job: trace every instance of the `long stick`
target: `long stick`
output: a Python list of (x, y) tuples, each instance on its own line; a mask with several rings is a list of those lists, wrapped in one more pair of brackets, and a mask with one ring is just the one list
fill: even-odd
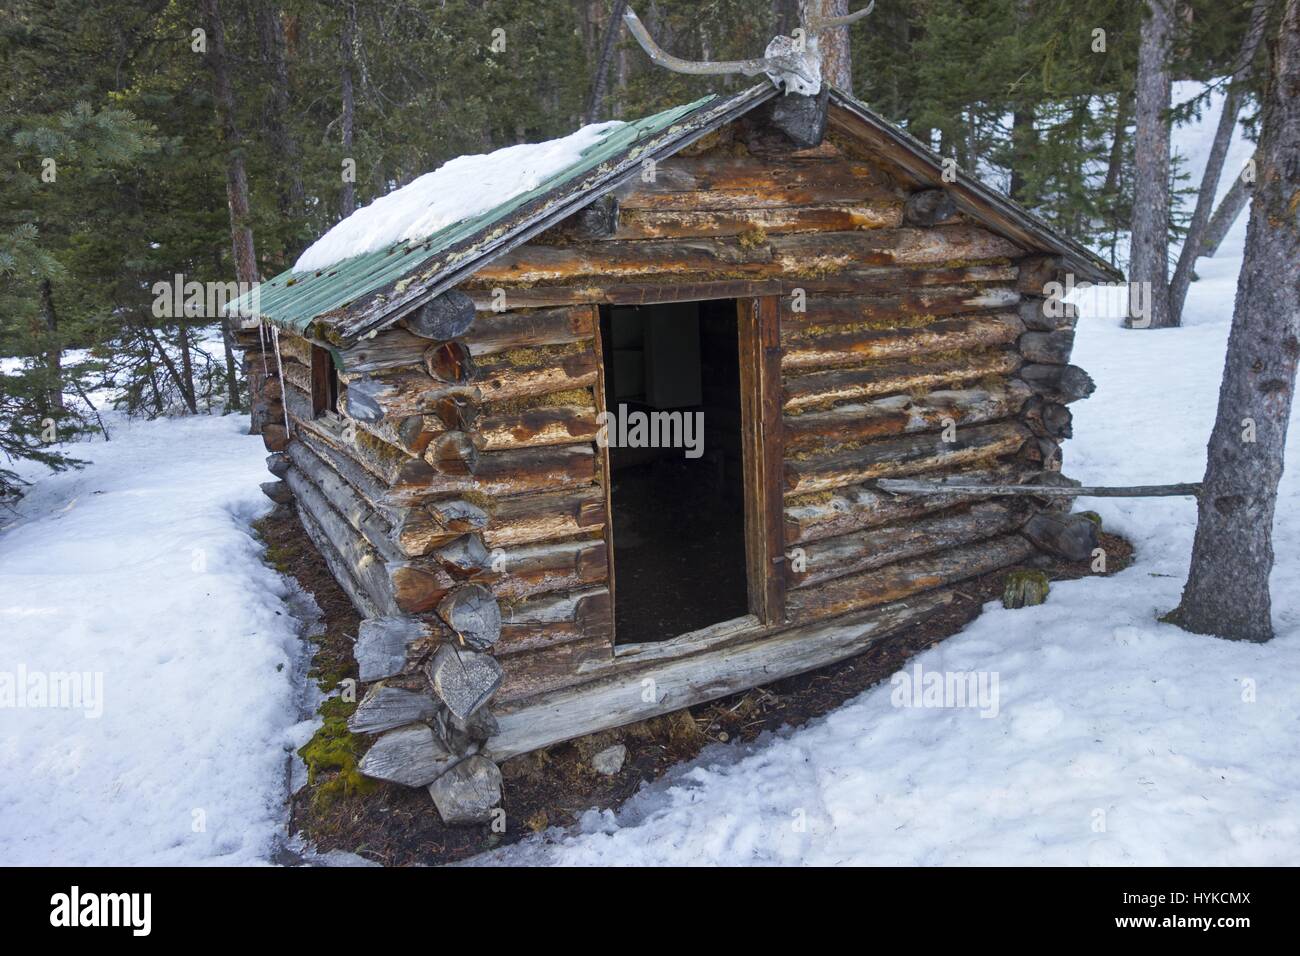
[(893, 494), (924, 494), (979, 493), (993, 495), (1023, 495), (1067, 497), (1138, 497), (1199, 496), (1201, 483), (1127, 486), (1065, 486), (1029, 484), (1019, 485), (966, 483), (912, 479), (879, 479), (874, 484), (879, 490)]

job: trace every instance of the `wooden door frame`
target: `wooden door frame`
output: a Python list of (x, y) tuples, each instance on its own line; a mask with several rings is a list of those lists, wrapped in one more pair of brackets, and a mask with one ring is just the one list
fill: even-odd
[[(656, 642), (667, 657), (679, 643), (684, 647), (732, 639), (747, 631), (761, 631), (785, 621), (784, 488), (780, 325), (780, 296), (736, 297), (741, 411), (741, 433), (748, 616), (716, 623), (697, 631)], [(613, 511), (609, 450), (598, 447), (605, 502), (605, 540), (608, 560), (607, 583), (610, 599), (611, 645), (618, 656), (615, 616), (616, 601)], [(600, 359), (594, 395), (598, 412), (606, 410), (605, 358), (599, 305), (591, 305), (595, 348)], [(660, 303), (647, 298), (638, 305), (716, 301), (707, 297), (696, 300), (668, 299)], [(645, 653), (647, 644), (623, 645), (630, 652)]]
[(737, 299), (741, 393), (747, 575), (750, 594), (750, 611), (765, 625), (781, 623), (785, 619), (784, 556), (784, 485), (780, 321), (780, 297), (770, 296)]

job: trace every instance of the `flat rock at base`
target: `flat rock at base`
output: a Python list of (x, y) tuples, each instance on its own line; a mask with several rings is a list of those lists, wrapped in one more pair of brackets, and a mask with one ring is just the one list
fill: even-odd
[(491, 655), (465, 650), (458, 650), (448, 643), (443, 643), (426, 667), (426, 674), (436, 695), (457, 719), (465, 720), (486, 703), (500, 685), (504, 676), (502, 667)]
[(622, 744), (616, 744), (597, 753), (591, 759), (591, 764), (594, 770), (602, 775), (611, 776), (615, 775), (620, 771), (627, 756), (627, 747)]
[(385, 617), (362, 620), (354, 647), (354, 656), (358, 664), (360, 681), (364, 683), (392, 676), (401, 672), (406, 665), (408, 649), (412, 643), (429, 635), (430, 631), (428, 625), (414, 619), (403, 617)]
[(451, 825), (481, 823), (490, 820), (492, 810), (501, 799), (501, 774), (495, 763), (486, 757), (476, 755), (464, 759), (428, 786), (429, 793), (444, 823)]
[(359, 770), (367, 776), (409, 786), (421, 786), (431, 783), (445, 773), (458, 758), (450, 753), (437, 742), (430, 727), (422, 723), (417, 723), (387, 733), (380, 737), (360, 761)]
[(369, 690), (347, 722), (349, 730), (355, 733), (375, 733), (417, 722), (431, 721), (437, 713), (437, 706), (430, 695), (380, 685), (376, 685)]

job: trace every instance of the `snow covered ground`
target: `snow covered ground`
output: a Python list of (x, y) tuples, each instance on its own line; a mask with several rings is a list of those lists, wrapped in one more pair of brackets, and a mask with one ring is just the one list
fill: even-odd
[[(0, 861), (10, 865), (248, 863), (267, 860), (285, 826), (287, 748), (300, 741), (304, 727), (297, 725), (302, 645), (292, 608), (303, 596), (263, 563), (249, 523), (271, 507), (257, 486), (266, 478), (262, 441), (247, 432), (246, 416), (180, 418), (135, 422), (110, 414), (111, 442), (89, 441), (69, 449), (94, 463), (83, 470), (38, 479), (16, 514), (0, 514), (0, 768)], [(38, 688), (73, 672), (79, 676), (57, 707), (39, 706)], [(17, 700), (3, 701), (5, 677), (23, 677)]]

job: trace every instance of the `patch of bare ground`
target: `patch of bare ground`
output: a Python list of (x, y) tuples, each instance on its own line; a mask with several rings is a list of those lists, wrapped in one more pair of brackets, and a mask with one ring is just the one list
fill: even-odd
[[(812, 672), (633, 725), (585, 737), (511, 759), (503, 765), (506, 831), (494, 834), (489, 827), (448, 827), (442, 823), (426, 790), (374, 782), (363, 795), (337, 785), (337, 777), (347, 772), (324, 770), (292, 797), (290, 828), (321, 850), (346, 850), (389, 866), (434, 865), (458, 861), (552, 827), (571, 825), (587, 809), (617, 808), (641, 787), (715, 742), (751, 741), (764, 732), (802, 724), (827, 713), (901, 669), (909, 658), (964, 628), (988, 601), (1000, 598), (1007, 575), (1013, 567), (959, 584), (955, 601), (941, 613), (851, 659)], [(293, 516), (283, 513), (258, 523), (268, 547), (268, 561), (313, 594), (324, 615), (323, 633), (318, 639), (313, 674), (325, 689), (357, 674), (350, 647), (360, 619)], [(591, 768), (591, 756), (617, 742), (627, 745), (628, 757), (617, 776), (603, 776)], [(1132, 545), (1115, 535), (1103, 534), (1108, 576), (1130, 566)], [(1093, 575), (1087, 562), (1072, 564), (1058, 562), (1043, 568), (1053, 581)], [(355, 738), (356, 753), (363, 753), (369, 739)]]

